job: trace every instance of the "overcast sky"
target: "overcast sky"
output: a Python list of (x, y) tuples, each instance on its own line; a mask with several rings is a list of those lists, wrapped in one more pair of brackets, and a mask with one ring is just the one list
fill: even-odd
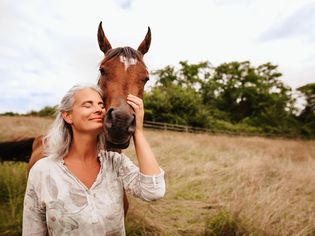
[(177, 66), (180, 60), (186, 60), (190, 63), (196, 63), (207, 60), (216, 66), (224, 62), (249, 60), (255, 66), (268, 62), (279, 65), (279, 71), (283, 73), (282, 81), (293, 88), (315, 81), (315, 0), (305, 0), (157, 0), (98, 0), (90, 1), (68, 0), (1, 0), (0, 8), (0, 112), (12, 111), (23, 112), (40, 109), (47, 105), (56, 105), (64, 94), (73, 84), (96, 83), (98, 76), (98, 64), (102, 58), (102, 52), (99, 50), (96, 37), (98, 24), (102, 20), (104, 30), (113, 47), (126, 46), (137, 48), (144, 37), (149, 25), (152, 31), (152, 41), (150, 51), (144, 57), (150, 71), (169, 65)]

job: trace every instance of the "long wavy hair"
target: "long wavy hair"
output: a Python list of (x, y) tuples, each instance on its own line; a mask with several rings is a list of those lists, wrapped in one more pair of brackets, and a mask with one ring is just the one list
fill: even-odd
[[(70, 146), (72, 142), (73, 136), (72, 127), (64, 120), (62, 116), (62, 112), (71, 112), (74, 102), (74, 95), (79, 91), (87, 88), (96, 91), (103, 99), (103, 94), (101, 90), (98, 86), (94, 85), (75, 85), (70, 89), (62, 99), (57, 109), (56, 113), (56, 117), (48, 132), (48, 134), (44, 137), (43, 141), (45, 149), (44, 151), (45, 155), (51, 157), (51, 158), (62, 159), (68, 154)], [(98, 152), (105, 149), (105, 136), (103, 131), (97, 137), (97, 150)]]

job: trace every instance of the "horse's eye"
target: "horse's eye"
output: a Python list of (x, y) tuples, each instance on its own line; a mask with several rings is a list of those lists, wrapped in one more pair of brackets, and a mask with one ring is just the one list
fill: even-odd
[(144, 84), (145, 83), (149, 80), (149, 77), (145, 77), (143, 80)]
[(105, 69), (101, 68), (99, 68), (99, 70), (102, 76), (104, 76), (106, 73)]

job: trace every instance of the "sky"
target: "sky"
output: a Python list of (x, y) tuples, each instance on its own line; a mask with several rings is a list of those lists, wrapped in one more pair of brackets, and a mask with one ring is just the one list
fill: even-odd
[[(99, 50), (96, 34), (99, 22), (102, 21), (105, 34), (113, 47), (128, 46), (137, 48), (143, 39), (149, 25), (152, 32), (152, 40), (150, 49), (144, 59), (150, 72), (168, 65), (178, 66), (179, 61), (186, 60), (190, 63), (208, 61), (214, 66), (227, 62), (248, 60), (255, 66), (268, 62), (278, 65), (279, 71), (284, 75), (279, 79), (294, 89), (307, 83), (315, 82), (315, 0), (165, 0), (94, 0), (90, 1), (74, 0), (1, 0), (0, 8), (0, 113), (10, 111), (22, 113), (58, 104), (65, 92), (75, 84), (96, 84), (98, 77), (98, 66), (104, 54)], [(146, 86), (146, 90), (155, 83), (153, 79)]]

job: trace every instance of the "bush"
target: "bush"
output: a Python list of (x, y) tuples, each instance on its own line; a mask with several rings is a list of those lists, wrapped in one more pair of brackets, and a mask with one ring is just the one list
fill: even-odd
[(31, 111), (26, 114), (27, 115), (35, 116), (46, 117), (52, 117), (54, 116), (56, 112), (57, 106), (52, 106), (54, 107), (49, 106), (45, 106), (44, 108), (38, 111)]
[(243, 230), (242, 228), (239, 220), (234, 218), (227, 212), (223, 210), (218, 213), (206, 221), (205, 235), (208, 236), (229, 236), (246, 235), (244, 228)]
[(20, 116), (20, 114), (15, 112), (4, 112), (6, 113), (1, 113), (0, 115), (3, 116)]

